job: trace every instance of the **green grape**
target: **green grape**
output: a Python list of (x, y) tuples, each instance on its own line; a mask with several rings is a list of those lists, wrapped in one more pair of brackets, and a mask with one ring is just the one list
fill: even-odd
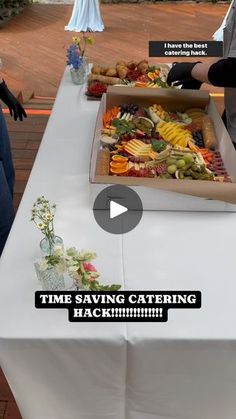
[(183, 159), (181, 159), (177, 161), (177, 168), (183, 168), (186, 164), (185, 160)]
[(177, 168), (176, 164), (172, 164), (167, 167), (167, 172), (170, 174), (174, 174), (176, 172)]
[(177, 160), (173, 158), (169, 157), (168, 159), (167, 157), (166, 163), (169, 167), (171, 165), (176, 165), (177, 164)]
[(193, 158), (192, 154), (188, 153), (186, 153), (184, 157), (184, 159), (186, 163), (190, 163), (194, 162), (194, 156)]

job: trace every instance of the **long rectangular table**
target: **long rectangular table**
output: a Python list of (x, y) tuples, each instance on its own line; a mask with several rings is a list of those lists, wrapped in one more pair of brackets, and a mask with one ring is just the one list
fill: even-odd
[[(49, 122), (31, 175), (0, 263), (0, 362), (20, 409), (23, 419), (231, 419), (235, 419), (236, 409), (236, 282), (235, 246), (236, 228), (236, 213), (145, 212), (139, 225), (131, 232), (123, 236), (107, 234), (95, 223), (91, 207), (88, 177), (91, 145), (99, 102), (86, 100), (83, 87), (74, 86), (71, 82), (69, 72), (65, 71)], [(104, 283), (120, 283), (124, 290), (198, 290), (202, 292), (203, 302), (201, 310), (170, 310), (168, 323), (68, 323), (67, 310), (38, 310), (34, 308), (34, 293), (38, 286), (33, 263), (39, 255), (40, 234), (30, 222), (30, 210), (35, 199), (42, 194), (58, 205), (55, 225), (56, 233), (64, 239), (65, 245), (96, 250), (98, 257), (96, 263)]]

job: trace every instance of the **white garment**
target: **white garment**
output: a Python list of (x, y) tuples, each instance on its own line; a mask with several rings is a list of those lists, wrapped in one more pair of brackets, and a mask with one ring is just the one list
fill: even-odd
[(223, 41), (223, 31), (226, 25), (226, 22), (229, 14), (233, 5), (234, 1), (234, 0), (231, 3), (229, 8), (225, 16), (221, 25), (213, 35), (214, 36), (212, 36), (215, 41)]
[(99, 0), (75, 0), (71, 18), (68, 25), (64, 29), (70, 31), (83, 32), (100, 32), (104, 30), (104, 25), (101, 17), (99, 4)]

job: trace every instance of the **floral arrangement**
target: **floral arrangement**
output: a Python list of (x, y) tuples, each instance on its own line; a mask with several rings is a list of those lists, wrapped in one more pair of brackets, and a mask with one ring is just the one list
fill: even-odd
[(40, 261), (39, 266), (40, 271), (44, 271), (53, 267), (59, 274), (67, 274), (72, 278), (76, 288), (94, 291), (116, 291), (120, 289), (120, 285), (114, 284), (110, 286), (109, 285), (105, 286), (100, 284), (98, 280), (100, 275), (95, 267), (91, 262), (93, 260), (98, 256), (93, 251), (81, 250), (80, 252), (75, 248), (69, 248), (65, 250), (60, 246), (55, 246), (53, 254), (45, 257)]
[(87, 45), (93, 45), (94, 41), (94, 39), (83, 34), (82, 39), (78, 37), (73, 37), (72, 40), (72, 44), (68, 47), (67, 52), (67, 65), (76, 70), (78, 70), (81, 65), (83, 64), (83, 60), (85, 53)]
[(76, 70), (80, 67), (83, 62), (83, 61), (82, 57), (81, 57), (78, 49), (75, 44), (71, 44), (67, 50), (67, 65)]
[(39, 272), (44, 272), (53, 268), (58, 274), (67, 274), (73, 281), (77, 289), (82, 288), (86, 290), (97, 291), (115, 291), (120, 289), (120, 285), (114, 284), (110, 286), (102, 285), (99, 282), (100, 274), (91, 262), (98, 256), (94, 252), (85, 250), (78, 251), (75, 247), (64, 249), (63, 245), (59, 245), (55, 244), (54, 224), (53, 225), (56, 209), (56, 205), (50, 203), (44, 196), (40, 196), (33, 205), (31, 213), (32, 215), (31, 220), (35, 223), (37, 227), (44, 235), (50, 244), (50, 249), (49, 254), (40, 259), (39, 263)]
[(54, 243), (55, 236), (54, 229), (54, 218), (56, 210), (56, 205), (54, 204), (49, 204), (51, 203), (47, 200), (46, 200), (44, 196), (40, 196), (33, 205), (33, 207), (31, 213), (31, 221), (33, 221), (37, 227), (43, 234), (47, 240), (49, 244), (49, 248), (52, 252), (52, 250)]

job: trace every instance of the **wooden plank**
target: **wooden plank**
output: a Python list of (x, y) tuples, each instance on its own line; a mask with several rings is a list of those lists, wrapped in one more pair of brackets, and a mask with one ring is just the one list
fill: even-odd
[[(143, 59), (148, 57), (148, 40), (191, 40), (192, 38), (200, 40), (211, 40), (214, 32), (220, 25), (228, 7), (228, 4), (208, 4), (200, 3), (184, 4), (180, 3), (170, 4), (165, 2), (153, 4), (102, 4), (101, 10), (106, 29), (103, 33), (94, 33), (95, 45), (88, 48), (88, 54), (90, 61), (112, 64), (117, 60), (126, 59)], [(72, 9), (72, 5), (52, 5), (34, 4), (26, 8), (23, 13), (11, 20), (1, 31), (1, 54), (4, 65), (4, 76), (12, 90), (18, 92), (33, 92), (37, 96), (55, 96), (65, 65), (65, 59), (66, 49), (71, 40), (73, 34), (63, 30), (70, 17)], [(165, 57), (161, 59), (153, 59), (152, 62), (166, 61)], [(18, 45), (25, 46), (23, 55)]]
[(7, 411), (4, 419), (22, 419), (20, 413), (14, 400), (12, 401), (8, 401), (7, 406)]
[(19, 140), (21, 141), (13, 139), (10, 137), (11, 146), (12, 150), (15, 149), (25, 149), (27, 146), (28, 141), (26, 140), (27, 141), (23, 140)]
[(13, 398), (11, 391), (7, 382), (1, 369), (0, 367), (0, 400), (12, 400)]
[(28, 159), (22, 158), (20, 159), (14, 159), (14, 165), (16, 170), (19, 169), (27, 170), (31, 170), (33, 165), (34, 161), (33, 159)]
[(16, 212), (17, 210), (17, 209), (19, 206), (20, 202), (22, 198), (22, 193), (14, 193), (13, 204)]
[(6, 419), (6, 414), (8, 403), (8, 401), (6, 400), (0, 400), (0, 419)]
[(16, 175), (17, 182), (20, 181), (27, 181), (29, 177), (31, 170), (19, 169), (15, 171), (15, 175)]
[[(38, 141), (40, 142), (42, 137), (42, 132), (27, 132), (21, 131), (23, 132), (15, 131), (10, 131), (9, 129), (9, 134), (11, 142), (12, 141), (18, 142), (20, 144), (21, 142)], [(45, 125), (46, 127), (46, 124)]]
[(21, 181), (18, 179), (15, 185), (14, 192), (17, 194), (23, 194), (24, 191), (27, 183), (27, 180), (23, 181)]
[(13, 152), (13, 157), (15, 160), (20, 159), (28, 159), (32, 161), (34, 161), (35, 157), (37, 153), (37, 150), (27, 149), (14, 149)]
[(23, 123), (11, 123), (7, 122), (7, 124), (9, 127), (9, 132), (12, 133), (18, 132), (25, 133), (32, 133), (30, 132), (40, 133), (45, 130), (46, 126), (46, 121), (38, 121), (38, 123), (34, 121), (33, 124), (29, 123), (21, 122)]
[[(17, 407), (16, 403), (9, 386), (7, 382), (1, 369), (0, 367), (0, 419), (22, 419), (19, 411)], [(4, 416), (5, 410), (6, 407), (6, 413)]]
[(29, 141), (28, 142), (26, 148), (26, 149), (31, 150), (35, 150), (37, 151), (41, 142), (41, 140), (31, 140)]

